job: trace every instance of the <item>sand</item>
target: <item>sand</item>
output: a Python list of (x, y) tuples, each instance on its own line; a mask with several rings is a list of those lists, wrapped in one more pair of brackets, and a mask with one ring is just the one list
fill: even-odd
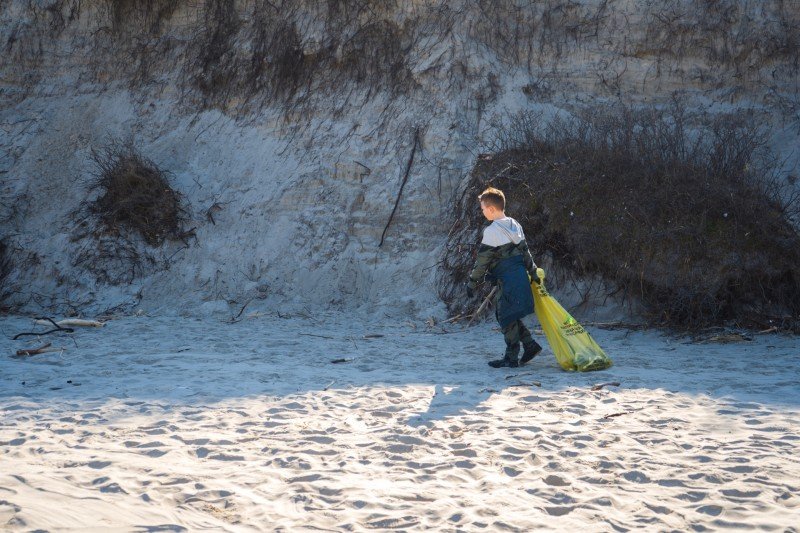
[[(72, 335), (42, 337), (65, 351), (15, 358), (16, 350), (39, 343), (36, 339), (9, 340), (12, 335), (38, 327), (24, 317), (0, 318), (0, 529), (64, 531), (352, 531), (375, 530), (508, 531), (744, 530), (797, 531), (800, 503), (800, 338), (770, 334), (728, 343), (711, 340), (696, 342), (655, 332), (589, 329), (616, 363), (608, 371), (580, 374), (562, 372), (549, 349), (521, 369), (490, 369), (485, 361), (502, 354), (502, 337), (489, 321), (470, 329), (337, 314), (318, 317), (274, 315), (246, 316), (234, 325), (210, 318), (120, 317), (97, 329), (79, 329)], [(620, 382), (594, 391), (592, 385)]]

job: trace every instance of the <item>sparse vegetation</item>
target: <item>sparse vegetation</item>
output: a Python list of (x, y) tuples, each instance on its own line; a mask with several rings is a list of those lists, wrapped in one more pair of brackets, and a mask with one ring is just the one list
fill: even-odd
[(689, 328), (723, 324), (729, 321), (748, 326), (778, 326), (800, 328), (800, 234), (791, 221), (798, 214), (798, 198), (788, 196), (765, 145), (763, 132), (747, 114), (710, 117), (686, 115), (678, 104), (670, 109), (637, 109), (619, 105), (581, 112), (572, 118), (542, 123), (536, 115), (522, 114), (499, 137), (495, 153), (481, 158), (459, 203), (444, 260), (439, 294), (455, 312), (461, 299), (459, 291), (471, 265), (471, 256), (483, 225), (474, 200), (480, 190), (491, 184), (507, 191), (512, 201), (508, 211), (523, 223), (535, 257), (550, 261), (550, 279), (558, 285), (575, 278), (604, 280), (618, 296), (643, 304), (652, 323)]
[[(334, 112), (384, 92), (397, 97), (424, 86), (429, 73), (436, 81), (438, 89), (467, 94), (474, 90), (475, 80), (487, 77), (489, 67), (473, 57), (491, 61), (498, 72), (510, 68), (528, 72), (532, 79), (525, 93), (550, 100), (575, 83), (587, 90), (613, 94), (677, 82), (705, 89), (764, 83), (779, 85), (796, 79), (800, 66), (800, 14), (785, 0), (758, 2), (750, 0), (651, 0), (635, 2), (634, 14), (611, 2), (480, 0), (402, 4), (394, 0), (308, 2), (293, 0), (205, 0), (189, 4), (173, 0), (96, 0), (92, 2), (57, 0), (42, 6), (32, 3), (28, 15), (13, 24), (4, 49), (15, 67), (14, 74), (23, 86), (35, 84), (48, 69), (64, 67), (48, 61), (58, 47), (71, 46), (93, 52), (72, 55), (89, 59), (74, 68), (85, 69), (100, 84), (119, 82), (135, 87), (162, 87), (173, 82), (187, 105), (218, 108), (240, 116), (277, 102), (291, 113), (318, 100)], [(325, 96), (335, 93), (341, 98), (332, 101)], [(572, 66), (562, 68), (566, 57)]]
[(204, 4), (204, 26), (192, 40), (184, 74), (189, 86), (199, 90), (205, 106), (216, 106), (228, 109), (233, 103), (237, 110), (257, 108), (269, 102), (304, 104), (315, 94), (322, 95), (351, 86), (365, 90), (368, 99), (378, 87), (396, 93), (406, 90), (413, 85), (408, 63), (411, 40), (393, 19), (389, 4), (377, 2), (350, 3), (333, 1), (326, 4), (306, 5), (301, 2), (254, 2), (251, 15), (245, 17), (236, 10), (231, 0), (209, 0)]
[(641, 57), (652, 56), (677, 59), (689, 57), (700, 57), (712, 63), (730, 67), (743, 74), (767, 64), (781, 62), (793, 67), (795, 74), (800, 66), (800, 14), (785, 1), (761, 2), (743, 2), (739, 0), (719, 0), (711, 2), (704, 0), (681, 0), (649, 4), (644, 12), (646, 27), (644, 39), (637, 43), (635, 54)]
[(138, 234), (151, 246), (159, 246), (168, 238), (176, 239), (181, 237), (184, 214), (179, 193), (170, 186), (167, 173), (142, 155), (130, 144), (112, 142), (101, 150), (93, 152), (93, 160), (96, 166), (94, 187), (100, 190), (100, 196), (90, 204), (89, 209), (105, 227), (107, 233), (116, 235), (132, 231)]
[(207, 0), (205, 8), (205, 21), (194, 42), (192, 48), (196, 54), (189, 67), (193, 74), (192, 78), (195, 85), (207, 99), (226, 99), (234, 88), (238, 67), (236, 59), (235, 37), (241, 26), (241, 20), (236, 12), (233, 0)]
[(169, 183), (168, 174), (142, 155), (131, 143), (112, 141), (100, 150), (93, 151), (94, 171), (91, 186), (97, 193), (96, 197), (87, 201), (74, 213), (77, 224), (71, 240), (83, 242), (73, 258), (73, 264), (87, 270), (99, 281), (111, 284), (130, 283), (136, 278), (156, 270), (159, 264), (153, 253), (155, 247), (160, 247), (167, 239), (186, 241), (194, 233), (183, 229), (188, 214), (181, 204), (181, 196)]
[(5, 238), (0, 239), (0, 313), (5, 308), (6, 288), (6, 282), (11, 273), (13, 266), (10, 251)]

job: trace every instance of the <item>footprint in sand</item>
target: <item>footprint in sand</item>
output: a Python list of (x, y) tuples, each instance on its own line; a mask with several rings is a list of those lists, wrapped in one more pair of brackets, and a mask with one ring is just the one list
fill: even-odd
[(326, 445), (327, 444), (331, 444), (335, 442), (334, 438), (323, 436), (311, 436), (304, 439), (308, 441)]
[[(424, 446), (429, 444), (428, 442), (422, 439), (413, 436), (407, 435), (398, 435), (385, 439), (403, 443), (403, 444), (420, 446)], [(455, 445), (451, 446), (455, 448)], [(462, 446), (467, 446), (466, 444)]]
[(222, 453), (218, 454), (209, 456), (209, 459), (212, 459), (222, 461), (232, 461), (230, 462), (244, 461), (245, 457), (241, 455), (237, 455), (225, 454)]
[(545, 507), (545, 511), (552, 516), (563, 516), (573, 511), (575, 507), (573, 506), (565, 506), (561, 507)]
[(294, 477), (289, 479), (287, 483), (307, 483), (317, 481), (324, 478), (319, 474), (310, 474), (310, 475)]
[(413, 516), (405, 516), (399, 519), (391, 518), (387, 518), (366, 523), (370, 528), (379, 529), (403, 529), (418, 525), (420, 520)]
[[(414, 450), (413, 446), (401, 444), (393, 444), (384, 449), (389, 452), (395, 454), (405, 454), (410, 453)], [(375, 449), (380, 450), (383, 448), (381, 446), (377, 446), (372, 448)]]
[(575, 498), (563, 492), (557, 492), (556, 494), (548, 498), (549, 503), (556, 505), (561, 506), (576, 504), (577, 502)]
[(97, 487), (102, 493), (112, 493), (129, 494), (125, 490), (120, 487), (116, 482), (111, 482), (109, 477), (100, 477), (92, 481), (92, 485)]
[(732, 467), (724, 467), (721, 469), (730, 472), (739, 474), (746, 473), (751, 473), (757, 470), (755, 467), (743, 465)]
[(477, 457), (478, 453), (469, 448), (464, 448), (462, 449), (453, 449), (452, 454), (456, 456), (462, 457), (473, 458)]
[(707, 494), (704, 492), (693, 491), (689, 491), (682, 494), (677, 495), (677, 498), (683, 500), (688, 501), (693, 503), (698, 502), (706, 498)]
[(161, 457), (169, 452), (165, 450), (157, 449), (166, 445), (159, 441), (150, 442), (137, 445), (136, 448), (144, 449), (138, 453), (143, 455), (154, 458)]
[(685, 487), (688, 485), (683, 481), (675, 479), (664, 479), (657, 482), (658, 486), (671, 487)]
[(534, 453), (530, 453), (525, 459), (525, 462), (530, 465), (533, 466), (539, 466), (542, 464), (543, 460), (538, 456)]
[(630, 471), (623, 474), (623, 476), (626, 480), (637, 483), (649, 483), (650, 481), (649, 477), (643, 473), (639, 471)]
[(658, 514), (664, 514), (662, 515), (672, 514), (672, 510), (665, 506), (663, 506), (653, 505), (645, 502), (644, 505), (648, 508), (654, 512)]
[(551, 474), (543, 479), (544, 483), (551, 486), (569, 486), (570, 482), (560, 476)]
[(141, 454), (152, 458), (158, 458), (163, 456), (167, 454), (169, 452), (168, 451), (156, 449), (152, 449), (145, 452), (141, 452)]
[(717, 505), (706, 505), (697, 508), (696, 511), (705, 514), (712, 516), (716, 516), (720, 515), (723, 510), (721, 506)]
[(723, 495), (734, 498), (754, 498), (760, 495), (762, 491), (758, 490), (750, 491), (742, 491), (735, 489), (726, 489), (721, 491)]

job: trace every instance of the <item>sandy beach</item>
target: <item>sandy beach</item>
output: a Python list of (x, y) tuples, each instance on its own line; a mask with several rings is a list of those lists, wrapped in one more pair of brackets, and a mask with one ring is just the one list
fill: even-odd
[(29, 318), (3, 318), (0, 366), (0, 523), (5, 530), (241, 531), (486, 530), (694, 531), (736, 529), (796, 532), (800, 507), (800, 339), (775, 335), (756, 335), (739, 343), (695, 342), (650, 331), (592, 330), (616, 364), (607, 371), (582, 374), (562, 372), (549, 349), (524, 368), (494, 370), (485, 362), (502, 351), (502, 339), (489, 322), (467, 330), (408, 322), (358, 321), (341, 314), (319, 318), (260, 316), (229, 324), (209, 318), (131, 317), (49, 340), (66, 350), (20, 358), (11, 355), (38, 340), (9, 340), (13, 334), (34, 328)]

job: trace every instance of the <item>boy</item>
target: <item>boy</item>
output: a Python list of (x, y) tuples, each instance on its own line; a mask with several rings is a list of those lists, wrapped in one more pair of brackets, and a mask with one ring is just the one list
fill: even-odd
[[(517, 367), (528, 362), (536, 356), (542, 349), (520, 319), (534, 311), (530, 280), (541, 282), (536, 275), (537, 267), (532, 258), (521, 225), (514, 219), (505, 215), (505, 197), (503, 192), (498, 189), (489, 187), (478, 196), (483, 214), (492, 223), (484, 229), (482, 241), (478, 251), (478, 255), (467, 284), (467, 295), (472, 299), (476, 287), (484, 277), (499, 288), (495, 298), (496, 317), (502, 329), (506, 346), (504, 358), (491, 361), (487, 364), (495, 368), (508, 367)], [(524, 347), (522, 358), (517, 360), (521, 342)]]

